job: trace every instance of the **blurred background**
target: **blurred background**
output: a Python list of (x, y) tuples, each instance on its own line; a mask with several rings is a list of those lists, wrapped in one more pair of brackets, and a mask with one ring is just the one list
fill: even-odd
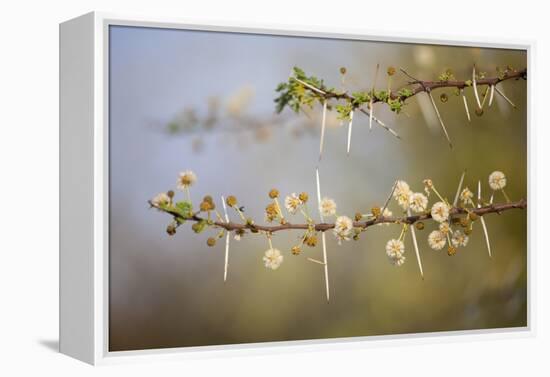
[[(273, 244), (283, 252), (284, 262), (277, 271), (266, 270), (261, 259), (268, 246), (265, 237), (252, 236), (231, 242), (228, 282), (223, 283), (224, 242), (210, 249), (205, 241), (214, 231), (195, 234), (185, 225), (171, 238), (164, 231), (171, 218), (148, 207), (147, 201), (159, 192), (175, 189), (178, 172), (191, 168), (199, 177), (190, 192), (196, 206), (203, 196), (236, 195), (256, 222), (263, 222), (263, 209), (268, 202), (267, 191), (276, 186), (283, 195), (307, 190), (314, 200), (320, 128), (320, 106), (301, 116), (287, 111), (274, 115), (275, 86), (288, 78), (293, 65), (325, 80), (327, 85), (352, 91), (371, 89), (376, 63), (381, 65), (377, 88), (386, 88), (386, 67), (402, 67), (419, 79), (434, 79), (449, 67), (458, 79), (469, 79), (472, 65), (494, 77), (497, 67), (511, 66), (520, 70), (526, 66), (526, 53), (522, 51), (206, 32), (132, 27), (110, 27), (110, 296), (110, 351), (139, 349), (413, 333), (526, 326), (527, 316), (527, 212), (518, 210), (486, 216), (494, 257), (489, 259), (480, 227), (475, 228), (468, 245), (452, 257), (428, 248), (427, 235), (436, 226), (429, 224), (417, 234), (426, 278), (421, 280), (410, 236), (405, 239), (407, 262), (399, 268), (388, 263), (384, 249), (387, 239), (399, 237), (400, 226), (382, 226), (366, 231), (359, 241), (338, 245), (331, 234), (327, 234), (331, 300), (326, 302), (323, 268), (305, 258), (322, 259), (321, 247), (305, 249), (298, 257), (289, 252), (300, 233), (284, 232), (274, 234)], [(421, 191), (423, 178), (431, 178), (443, 195), (453, 198), (462, 170), (467, 169), (465, 184), (474, 190), (480, 178), (488, 198), (487, 175), (501, 169), (508, 177), (507, 193), (513, 201), (527, 196), (527, 172), (526, 81), (509, 80), (498, 85), (517, 106), (515, 110), (498, 95), (481, 117), (475, 116), (473, 90), (466, 89), (473, 121), (468, 123), (462, 102), (451, 90), (437, 89), (433, 94), (455, 147), (450, 151), (427, 96), (422, 93), (408, 100), (403, 113), (396, 115), (382, 105), (375, 106), (375, 115), (402, 135), (399, 141), (378, 126), (369, 131), (367, 116), (356, 114), (351, 154), (345, 155), (347, 129), (331, 113), (320, 170), (323, 193), (337, 200), (339, 214), (352, 215), (383, 203), (397, 177), (406, 180), (414, 191)], [(393, 76), (392, 88), (398, 88), (408, 81), (399, 73)], [(343, 84), (339, 71), (340, 66), (348, 70)], [(439, 101), (441, 92), (449, 95), (446, 104)]]

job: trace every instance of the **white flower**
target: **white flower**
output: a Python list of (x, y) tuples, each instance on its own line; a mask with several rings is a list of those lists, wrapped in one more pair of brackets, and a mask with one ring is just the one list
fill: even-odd
[(188, 171), (181, 172), (177, 181), (177, 188), (181, 190), (184, 190), (190, 186), (191, 186), (197, 181), (197, 177), (195, 173), (193, 171), (187, 170)]
[(170, 197), (165, 193), (160, 193), (156, 195), (151, 201), (152, 204), (157, 207), (161, 207), (170, 203)]
[(386, 253), (391, 263), (397, 266), (401, 266), (405, 262), (404, 251), (405, 253), (404, 243), (401, 241), (396, 239), (392, 239), (387, 242), (386, 247)]
[(241, 235), (239, 234), (235, 234), (234, 239), (234, 240), (239, 241), (241, 240)]
[(280, 267), (280, 266), (283, 261), (283, 257), (278, 249), (272, 248), (274, 249), (268, 249), (265, 253), (263, 260), (266, 268), (271, 268), (269, 269), (275, 270)]
[(499, 190), (503, 189), (506, 185), (507, 181), (506, 182), (506, 177), (503, 172), (497, 171), (495, 171), (489, 175), (489, 186), (490, 186), (492, 190)]
[(336, 211), (336, 205), (335, 201), (327, 197), (324, 197), (321, 201), (319, 207), (319, 211), (320, 211), (322, 215), (326, 217), (335, 215)]
[(431, 190), (433, 187), (433, 183), (431, 179), (425, 179), (423, 182), (425, 186), (424, 190), (427, 196), (429, 197), (431, 192)]
[(446, 237), (444, 233), (438, 230), (434, 230), (429, 234), (428, 238), (428, 242), (430, 247), (435, 250), (440, 250), (445, 246), (446, 242)]
[(295, 214), (298, 208), (302, 203), (298, 196), (294, 193), (290, 194), (292, 195), (286, 196), (285, 201), (285, 206), (288, 212), (292, 214)]
[(393, 196), (401, 207), (406, 210), (409, 206), (409, 199), (412, 193), (408, 184), (404, 181), (398, 181), (394, 190)]
[(447, 204), (443, 202), (437, 202), (432, 206), (431, 211), (431, 215), (434, 220), (441, 223), (442, 222), (447, 221), (447, 220), (449, 216), (449, 208)]
[(350, 239), (350, 235), (353, 229), (353, 221), (349, 217), (345, 216), (338, 216), (335, 222), (335, 227), (333, 231), (336, 238), (339, 244), (344, 240), (346, 241)]
[(411, 209), (416, 212), (421, 212), (425, 211), (428, 204), (428, 200), (427, 198), (424, 194), (420, 193), (412, 193), (409, 198), (409, 204)]
[(453, 234), (451, 239), (453, 246), (458, 247), (464, 247), (467, 245), (469, 238), (464, 232), (460, 230), (456, 230)]
[(445, 235), (449, 233), (450, 231), (450, 224), (447, 222), (441, 222), (439, 226), (439, 230)]
[(473, 199), (473, 194), (467, 186), (466, 188), (464, 188), (460, 194), (460, 199), (463, 203), (464, 205), (469, 204), (473, 204), (472, 197)]

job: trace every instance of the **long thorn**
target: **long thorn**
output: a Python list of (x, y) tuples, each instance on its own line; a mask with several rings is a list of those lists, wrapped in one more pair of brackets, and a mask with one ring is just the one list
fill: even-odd
[(489, 102), (488, 106), (491, 107), (493, 101), (495, 88), (495, 85), (491, 85), (491, 90), (490, 95)]
[(350, 119), (348, 127), (348, 131), (347, 146), (347, 153), (349, 156), (351, 144), (352, 126), (353, 124), (353, 116), (354, 112), (353, 109), (350, 113)]
[(469, 122), (471, 122), (471, 119), (469, 110), (466, 97), (462, 88), (461, 91), (461, 92), (465, 109), (467, 117)]
[(478, 108), (482, 108), (481, 103), (477, 89), (477, 84), (476, 75), (475, 64), (473, 65), (472, 78), (473, 86), (475, 97), (477, 102)]
[(456, 207), (458, 202), (464, 179), (465, 178), (466, 170), (464, 170), (461, 176), (457, 190), (455, 196), (453, 203), (453, 207)]
[[(373, 115), (372, 117), (375, 122), (379, 125), (385, 129), (393, 135), (399, 139), (401, 139), (397, 132), (396, 132), (392, 129), (386, 125), (379, 119), (377, 118)], [(370, 112), (362, 108), (358, 110), (360, 111), (364, 114), (370, 117)]]
[(430, 99), (436, 113), (437, 117), (444, 132), (446, 138), (452, 150), (453, 146), (447, 131), (435, 102), (431, 93), (431, 91), (426, 92), (428, 93)]
[(291, 76), (291, 78), (295, 80), (305, 86), (312, 90), (317, 92), (323, 95), (326, 95), (326, 92), (306, 82)]
[[(480, 219), (484, 233), (484, 235), (488, 252), (490, 258), (491, 256), (492, 258), (491, 248), (488, 233), (487, 227), (484, 219), (481, 215)], [(480, 208), (481, 206), (481, 181), (478, 181), (478, 200), (477, 207)]]
[(515, 109), (517, 108), (515, 104), (497, 87), (495, 85), (495, 91), (500, 95)]
[(319, 161), (321, 160), (324, 146), (324, 141), (326, 124), (326, 120), (327, 102), (325, 99), (323, 102), (322, 120), (321, 131), (320, 144), (319, 157)]
[[(226, 231), (225, 252), (224, 274), (224, 283), (227, 279), (228, 264), (229, 254), (229, 249), (230, 235), (229, 231)], [(221, 195), (221, 199), (223, 207), (225, 219), (228, 224), (229, 222), (229, 218), (226, 205), (225, 198)]]
[[(322, 232), (322, 242), (323, 254), (324, 270), (325, 278), (326, 292), (327, 302), (329, 301), (330, 295), (329, 283), (328, 272), (327, 251), (326, 244), (326, 237), (325, 232)], [(319, 171), (317, 167), (316, 172), (316, 178), (317, 194), (319, 211), (321, 222), (325, 222), (324, 221), (323, 215), (320, 208), (321, 200), (320, 180), (319, 175)]]
[(372, 130), (372, 125), (374, 109), (373, 110), (374, 103), (373, 98), (374, 100), (374, 96), (377, 79), (379, 70), (379, 62), (376, 67), (375, 73), (373, 81), (373, 84), (371, 92), (371, 98), (369, 102), (369, 130)]
[[(424, 279), (423, 269), (418, 246), (415, 232), (414, 225), (410, 227), (411, 231), (411, 234), (416, 255), (418, 264), (420, 270), (421, 278)], [(410, 215), (411, 217), (411, 212), (409, 208), (407, 211), (409, 217)]]
[(381, 210), (381, 216), (384, 216), (384, 212), (389, 204), (390, 201), (392, 197), (398, 182), (398, 180), (396, 180), (393, 185), (389, 195), (387, 198), (385, 203)]

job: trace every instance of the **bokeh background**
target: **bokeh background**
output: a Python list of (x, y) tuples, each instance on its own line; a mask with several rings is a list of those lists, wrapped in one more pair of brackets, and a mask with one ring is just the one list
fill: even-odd
[[(526, 210), (486, 216), (494, 257), (488, 258), (481, 227), (474, 228), (469, 245), (452, 257), (429, 249), (426, 239), (434, 224), (417, 233), (426, 279), (420, 278), (410, 237), (406, 237), (407, 261), (401, 268), (390, 265), (383, 250), (387, 240), (399, 236), (399, 226), (379, 226), (364, 233), (360, 241), (338, 245), (331, 235), (327, 235), (331, 296), (330, 304), (325, 299), (323, 268), (305, 257), (321, 258), (321, 248), (306, 249), (299, 257), (289, 253), (300, 233), (275, 233), (273, 243), (284, 253), (284, 262), (277, 271), (266, 270), (261, 259), (268, 245), (264, 237), (247, 237), (231, 243), (228, 282), (223, 282), (224, 242), (210, 249), (205, 240), (216, 232), (193, 233), (188, 225), (180, 228), (173, 238), (164, 233), (170, 217), (148, 208), (147, 200), (159, 192), (175, 188), (178, 172), (191, 168), (200, 178), (190, 191), (196, 205), (203, 195), (237, 195), (248, 214), (261, 223), (269, 189), (276, 186), (284, 195), (307, 190), (314, 199), (321, 110), (318, 106), (306, 115), (274, 114), (275, 89), (295, 65), (325, 80), (327, 84), (352, 91), (371, 88), (376, 64), (380, 64), (379, 88), (385, 88), (387, 66), (402, 67), (420, 79), (434, 79), (449, 67), (460, 80), (470, 78), (472, 63), (492, 77), (498, 66), (526, 67), (525, 51), (339, 40), (130, 27), (110, 27), (110, 153), (109, 344), (110, 351), (329, 338), (527, 326), (527, 221)], [(455, 147), (450, 151), (426, 95), (414, 96), (399, 116), (379, 105), (374, 114), (401, 134), (399, 141), (378, 126), (369, 131), (367, 116), (355, 116), (351, 155), (345, 154), (347, 131), (331, 114), (325, 142), (325, 153), (320, 168), (323, 193), (337, 200), (340, 213), (350, 215), (382, 204), (396, 178), (407, 180), (414, 191), (421, 191), (423, 178), (431, 178), (443, 194), (453, 198), (461, 172), (467, 168), (465, 184), (473, 190), (480, 178), (487, 198), (487, 176), (494, 170), (503, 170), (508, 178), (507, 194), (514, 200), (527, 197), (527, 164), (526, 81), (507, 81), (498, 85), (517, 106), (514, 110), (497, 94), (494, 103), (481, 117), (473, 115), (474, 99), (471, 89), (466, 90), (473, 120), (468, 124), (461, 99), (448, 90), (433, 91)], [(393, 89), (407, 82), (399, 73), (393, 78)], [(450, 96), (446, 104), (437, 100), (443, 91)], [(343, 82), (338, 68), (348, 68)]]

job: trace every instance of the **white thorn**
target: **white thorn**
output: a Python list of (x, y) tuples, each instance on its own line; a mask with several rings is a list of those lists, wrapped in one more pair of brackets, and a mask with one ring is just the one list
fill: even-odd
[(469, 123), (471, 120), (469, 110), (466, 97), (462, 88), (461, 90), (462, 96), (465, 109)]
[[(480, 219), (484, 233), (484, 235), (488, 252), (490, 258), (491, 256), (492, 258), (491, 248), (488, 233), (487, 227), (484, 218), (480, 215)], [(478, 200), (477, 207), (480, 208), (481, 206), (481, 181), (478, 181)]]
[(354, 112), (353, 109), (350, 113), (350, 119), (348, 127), (348, 131), (347, 146), (347, 153), (349, 156), (350, 151), (351, 141), (352, 130), (353, 120), (353, 116)]
[[(424, 279), (423, 269), (418, 246), (415, 232), (414, 225), (410, 225), (411, 230), (411, 234), (415, 251), (420, 272), (422, 279)], [(407, 211), (408, 216), (411, 216), (411, 212), (409, 208)]]
[[(228, 230), (226, 230), (225, 252), (224, 275), (224, 283), (227, 279), (228, 264), (229, 254), (229, 250), (230, 234)], [(229, 218), (225, 201), (225, 197), (221, 196), (225, 219), (228, 224), (229, 222)]]
[(499, 88), (495, 86), (495, 88), (496, 92), (500, 95), (514, 108), (516, 108), (516, 105), (502, 92)]
[[(328, 272), (327, 251), (326, 246), (326, 237), (325, 232), (322, 232), (322, 240), (323, 256), (324, 270), (325, 278), (326, 292), (327, 302), (329, 301), (330, 295), (329, 283)], [(321, 222), (324, 222), (323, 214), (322, 214), (320, 206), (321, 200), (320, 179), (319, 176), (319, 171), (317, 167), (316, 172), (316, 180), (317, 190), (318, 206)]]
[(372, 97), (369, 103), (369, 130), (372, 130), (373, 112), (373, 100)]
[(431, 93), (431, 91), (428, 91), (427, 93), (430, 99), (437, 116), (437, 117), (444, 132), (446, 138), (451, 148), (453, 148), (453, 146), (447, 131), (435, 102)]
[(321, 160), (323, 151), (326, 123), (326, 121), (327, 101), (325, 99), (323, 102), (322, 120), (321, 131), (320, 144), (319, 157), (319, 161)]
[(303, 81), (292, 76), (290, 77), (295, 80), (305, 86), (312, 90), (317, 92), (323, 95), (324, 95), (327, 93), (322, 90), (312, 85), (307, 83), (308, 82)]
[(453, 207), (456, 207), (458, 202), (464, 179), (465, 178), (466, 170), (464, 170), (461, 176), (457, 190), (455, 196), (453, 203)]
[(491, 107), (493, 101), (495, 88), (495, 85), (491, 85), (491, 90), (490, 95), (489, 102), (488, 106)]
[(473, 84), (474, 92), (478, 107), (481, 108), (481, 103), (477, 89), (477, 84), (475, 68), (475, 64), (474, 63), (472, 75), (472, 80)]

